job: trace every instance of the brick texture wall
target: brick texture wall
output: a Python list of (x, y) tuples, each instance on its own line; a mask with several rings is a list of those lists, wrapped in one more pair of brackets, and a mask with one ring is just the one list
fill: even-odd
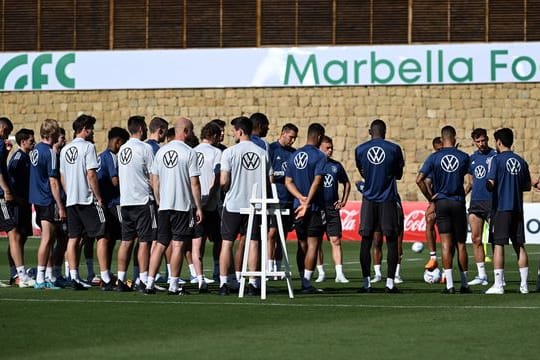
[[(387, 138), (401, 144), (406, 158), (405, 178), (398, 184), (403, 200), (423, 200), (415, 184), (415, 177), (423, 161), (431, 151), (431, 139), (440, 134), (440, 128), (448, 123), (457, 129), (459, 146), (470, 154), (473, 150), (470, 132), (475, 127), (485, 127), (491, 136), (495, 128), (512, 127), (515, 133), (515, 150), (529, 162), (533, 178), (540, 175), (540, 143), (538, 139), (540, 126), (540, 84), (501, 84), (497, 85), (422, 86), (303, 88), (229, 89), (59, 92), (17, 92), (0, 94), (0, 115), (9, 117), (15, 123), (15, 131), (23, 126), (39, 131), (40, 122), (48, 117), (57, 119), (66, 129), (71, 139), (71, 122), (79, 113), (90, 113), (98, 119), (95, 140), (99, 152), (106, 147), (107, 130), (113, 126), (126, 126), (128, 116), (137, 114), (146, 116), (148, 120), (155, 115), (162, 116), (171, 121), (180, 115), (190, 117), (194, 122), (198, 136), (201, 126), (215, 117), (228, 121), (239, 115), (249, 115), (257, 110), (269, 115), (271, 128), (267, 140), (275, 141), (283, 124), (293, 122), (301, 129), (296, 146), (305, 144), (307, 126), (313, 122), (319, 122), (326, 126), (327, 134), (334, 139), (335, 158), (343, 163), (352, 181), (360, 179), (354, 163), (354, 149), (360, 143), (368, 139), (368, 125), (376, 117), (386, 120), (388, 131)], [(526, 195), (526, 201), (540, 201), (540, 193), (532, 192)], [(353, 189), (351, 199), (360, 199), (359, 194)], [(230, 145), (232, 141), (228, 132), (224, 143)]]

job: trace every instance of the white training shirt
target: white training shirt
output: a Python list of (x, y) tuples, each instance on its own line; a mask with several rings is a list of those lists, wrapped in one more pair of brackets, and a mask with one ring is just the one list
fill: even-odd
[(197, 156), (196, 152), (182, 141), (178, 140), (173, 140), (160, 148), (156, 155), (151, 169), (151, 173), (159, 177), (159, 195), (160, 199), (159, 210), (190, 211), (195, 206), (191, 186), (191, 177), (200, 176), (200, 172), (197, 162)]
[(150, 171), (154, 157), (152, 147), (148, 144), (136, 138), (130, 138), (120, 149), (117, 155), (120, 193), (120, 205), (125, 206), (146, 205), (149, 200), (153, 200), (152, 190), (150, 182)]
[(66, 206), (78, 205), (87, 205), (92, 204), (95, 200), (94, 195), (89, 186), (87, 178), (87, 170), (96, 169), (99, 167), (96, 150), (94, 144), (81, 138), (77, 137), (62, 149), (60, 155), (60, 173), (64, 176), (66, 199)]
[(257, 197), (261, 197), (262, 183), (261, 185), (262, 176), (263, 160), (266, 165), (267, 175), (270, 168), (266, 151), (250, 141), (241, 141), (241, 142), (223, 151), (221, 162), (221, 171), (230, 172), (230, 185), (225, 197), (224, 204), (228, 212), (239, 213), (241, 208), (248, 208), (250, 204), (249, 201), (252, 194), (254, 184), (258, 184), (258, 188)]
[[(202, 143), (194, 148), (197, 154), (198, 166), (201, 174), (200, 177), (202, 204), (203, 209), (207, 211), (212, 211), (218, 208), (220, 193), (219, 189), (217, 189), (211, 198), (208, 196), (211, 188), (214, 184), (215, 178), (220, 176), (220, 166), (222, 151), (216, 147), (206, 143)], [(219, 188), (219, 180), (218, 182), (218, 186)]]

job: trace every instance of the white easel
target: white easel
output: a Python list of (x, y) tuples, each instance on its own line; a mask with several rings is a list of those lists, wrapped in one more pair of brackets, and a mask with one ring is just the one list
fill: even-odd
[[(249, 208), (244, 208), (240, 209), (240, 213), (249, 215), (246, 236), (240, 282), (239, 295), (240, 299), (244, 296), (246, 277), (253, 276), (260, 277), (261, 291), (261, 299), (266, 299), (266, 282), (267, 276), (280, 277), (286, 280), (290, 299), (294, 298), (292, 285), (290, 268), (286, 246), (286, 242), (281, 215), (289, 215), (289, 210), (280, 208), (279, 201), (275, 184), (271, 184), (272, 198), (267, 198), (267, 178), (266, 163), (261, 161), (262, 170), (261, 189), (261, 199), (257, 195), (258, 184), (254, 184)], [(285, 271), (269, 271), (268, 267), (268, 215), (272, 215), (276, 217), (279, 240), (283, 250), (283, 256)], [(261, 257), (260, 271), (248, 271), (247, 268), (251, 237), (256, 215), (261, 215), (261, 223), (260, 227), (261, 235), (260, 247)]]

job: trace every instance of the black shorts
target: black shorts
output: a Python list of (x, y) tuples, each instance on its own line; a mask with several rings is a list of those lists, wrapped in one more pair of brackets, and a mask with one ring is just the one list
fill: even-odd
[(203, 211), (203, 220), (200, 224), (195, 224), (194, 234), (194, 238), (201, 238), (208, 239), (213, 242), (217, 242), (221, 241), (221, 235), (220, 228), (221, 220), (220, 215), (218, 209), (211, 211)]
[[(240, 235), (242, 236), (247, 234), (249, 215), (245, 214), (236, 213), (227, 211), (225, 207), (223, 209), (221, 225), (221, 233), (222, 239), (227, 240), (233, 241)], [(251, 236), (251, 240), (260, 240), (260, 223), (261, 221), (260, 216), (254, 216), (254, 223), (252, 227)]]
[(341, 220), (340, 211), (333, 206), (325, 208), (326, 226), (326, 233), (328, 237), (337, 237), (342, 238), (342, 227)]
[[(294, 224), (294, 209), (292, 208), (292, 204), (288, 204), (290, 205), (282, 205), (282, 210), (288, 209), (289, 211), (289, 215), (282, 215), (281, 218), (285, 235), (289, 232), (293, 230)], [(268, 216), (268, 227), (271, 228), (277, 228), (277, 223), (276, 216), (272, 215)]]
[(470, 202), (469, 208), (468, 210), (469, 214), (473, 214), (483, 219), (483, 221), (489, 221), (489, 220), (491, 216), (491, 210), (492, 202), (488, 200), (474, 200)]
[(121, 214), (122, 240), (127, 241), (133, 241), (137, 236), (140, 242), (150, 242), (156, 239), (155, 232), (157, 225), (155, 213), (155, 207), (153, 202), (150, 202), (144, 205), (121, 206)]
[(436, 200), (436, 223), (440, 234), (452, 234), (454, 242), (464, 243), (466, 241), (467, 233), (467, 218), (465, 206), (465, 201), (459, 201), (446, 199)]
[(157, 241), (165, 246), (168, 246), (172, 240), (177, 241), (188, 241), (192, 239), (194, 234), (194, 227), (195, 223), (193, 213), (192, 211), (187, 211), (163, 210), (158, 212), (158, 232)]
[(109, 239), (113, 240), (117, 240), (122, 239), (122, 222), (121, 209), (120, 205), (115, 205), (117, 206), (112, 206), (107, 209), (106, 216), (106, 228), (107, 234)]
[(86, 205), (77, 205), (67, 206), (67, 216), (68, 238), (78, 238), (84, 235), (89, 237), (102, 238), (106, 233), (106, 220), (104, 208), (96, 204)]
[(322, 237), (324, 233), (326, 225), (326, 215), (324, 209), (316, 210), (317, 211), (308, 210), (303, 218), (297, 219), (294, 220), (294, 225), (298, 240), (305, 240), (309, 237)]
[(360, 224), (359, 234), (362, 236), (372, 236), (374, 232), (381, 231), (384, 236), (397, 237), (400, 232), (399, 217), (399, 213), (398, 206), (396, 201), (379, 202), (374, 202), (367, 200), (363, 200), (361, 205)]
[(22, 237), (26, 237), (34, 235), (33, 234), (32, 215), (32, 207), (29, 203), (21, 205), (22, 204), (15, 204), (13, 209), (13, 213), (15, 220), (17, 229)]
[(39, 227), (41, 227), (41, 221), (46, 221), (52, 223), (56, 223), (60, 222), (59, 210), (55, 202), (47, 206), (35, 205), (34, 203), (34, 207), (36, 214), (36, 222)]
[(8, 232), (17, 227), (16, 219), (14, 214), (14, 210), (15, 204), (13, 201), (6, 201), (2, 197), (0, 200), (0, 231)]
[(490, 237), (495, 245), (505, 245), (509, 244), (509, 240), (511, 240), (513, 244), (520, 245), (525, 244), (524, 221), (523, 213), (508, 211), (496, 211), (490, 226), (491, 230), (493, 236)]

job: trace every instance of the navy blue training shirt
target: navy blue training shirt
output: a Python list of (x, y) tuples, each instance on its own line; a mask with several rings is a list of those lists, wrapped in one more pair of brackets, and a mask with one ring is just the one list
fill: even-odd
[(471, 201), (492, 201), (492, 194), (487, 189), (486, 185), (488, 168), (491, 161), (492, 157), (496, 155), (496, 151), (489, 147), (485, 153), (484, 153), (479, 150), (475, 151), (470, 157), (470, 163), (468, 172), (474, 177), (471, 194)]
[(469, 167), (469, 156), (464, 152), (453, 147), (444, 147), (429, 156), (424, 163), (420, 171), (422, 174), (431, 174), (433, 194), (436, 194), (435, 200), (446, 199), (460, 201), (465, 201), (464, 178), (468, 171)]
[(492, 158), (488, 172), (487, 179), (495, 181), (495, 188), (493, 192), (493, 201), (492, 205), (495, 210), (500, 211), (508, 211), (523, 212), (523, 191), (528, 190), (524, 188), (530, 181), (530, 174), (528, 165), (526, 161), (518, 155), (511, 151), (505, 151)]
[(339, 192), (339, 184), (347, 183), (349, 179), (346, 172), (341, 163), (333, 159), (329, 158), (324, 168), (325, 169), (325, 173), (322, 184), (323, 188), (323, 195), (325, 206), (331, 206), (340, 199)]
[(281, 145), (278, 141), (277, 141), (270, 144), (268, 150), (269, 158), (273, 172), (273, 180), (276, 185), (278, 196), (280, 203), (293, 203), (293, 197), (288, 191), (285, 185), (285, 172), (287, 165), (287, 161), (292, 153), (296, 150), (292, 147), (285, 147)]
[(397, 188), (395, 182), (402, 177), (404, 162), (403, 154), (400, 147), (396, 144), (381, 138), (375, 138), (357, 146), (355, 152), (356, 166), (364, 178), (365, 182), (363, 194), (363, 198), (370, 201), (377, 202), (395, 201), (397, 197)]

